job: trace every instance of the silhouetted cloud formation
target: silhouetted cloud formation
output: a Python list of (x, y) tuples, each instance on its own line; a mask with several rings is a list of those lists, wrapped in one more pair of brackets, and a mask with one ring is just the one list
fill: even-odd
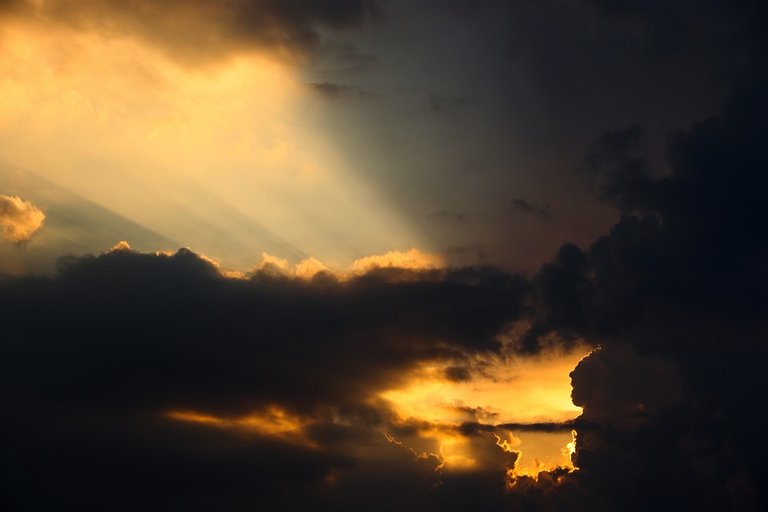
[(606, 132), (588, 162), (605, 176), (605, 198), (630, 213), (586, 251), (572, 245), (563, 246), (554, 262), (545, 265), (534, 279), (539, 315), (522, 348), (536, 352), (545, 332), (556, 332), (566, 339), (583, 337), (603, 346), (581, 362), (572, 375), (574, 403), (584, 406), (584, 415), (576, 422), (579, 438), (575, 461), (580, 471), (573, 476), (597, 508), (632, 510), (692, 507), (697, 510), (758, 509), (766, 502), (761, 489), (765, 474), (761, 448), (755, 445), (761, 430), (751, 419), (765, 406), (765, 399), (744, 390), (764, 389), (768, 383), (759, 367), (767, 352), (766, 337), (768, 222), (762, 193), (766, 185), (765, 117), (768, 113), (768, 102), (764, 91), (750, 90), (732, 99), (722, 116), (699, 123), (672, 138), (669, 151), (672, 173), (655, 179), (647, 174), (642, 158), (632, 154), (639, 129)]
[[(0, 305), (11, 313), (4, 322), (1, 364), (5, 426), (16, 441), (2, 454), (5, 492), (15, 505), (60, 503), (132, 507), (144, 502), (169, 503), (181, 499), (184, 503), (267, 504), (286, 498), (293, 508), (337, 468), (352, 467), (358, 460), (345, 448), (333, 448), (347, 435), (373, 436), (383, 445), (384, 409), (365, 405), (376, 392), (399, 382), (407, 370), (422, 362), (463, 360), (467, 355), (500, 351), (496, 335), (504, 324), (522, 315), (526, 281), (487, 268), (461, 271), (380, 269), (342, 283), (328, 273), (317, 274), (312, 281), (293, 279), (263, 269), (247, 280), (226, 278), (208, 261), (185, 249), (172, 255), (136, 253), (122, 246), (101, 256), (62, 259), (57, 277), (7, 279), (0, 284)], [(241, 418), (279, 405), (280, 411), (243, 427), (206, 418)], [(314, 424), (297, 438), (278, 435), (291, 421)], [(328, 429), (322, 430), (322, 417), (347, 418), (340, 423), (328, 420)], [(358, 425), (368, 425), (361, 435)]]

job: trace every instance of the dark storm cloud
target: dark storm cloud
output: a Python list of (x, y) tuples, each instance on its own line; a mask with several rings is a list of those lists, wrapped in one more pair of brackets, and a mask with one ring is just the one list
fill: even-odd
[[(235, 433), (209, 426), (181, 424), (155, 418), (139, 418), (132, 416), (107, 416), (101, 412), (79, 416), (64, 411), (54, 416), (45, 413), (5, 423), (4, 432), (15, 440), (2, 454), (3, 499), (9, 510), (50, 510), (64, 508), (126, 510), (175, 508), (240, 510), (262, 504), (290, 503), (292, 509), (309, 508), (309, 493), (298, 497), (295, 490), (312, 491), (333, 470), (354, 467), (355, 461), (349, 457), (250, 434)], [(322, 496), (312, 495), (316, 503)]]
[[(610, 234), (600, 238), (586, 252), (575, 246), (564, 246), (555, 261), (543, 267), (536, 280), (548, 322), (558, 329), (578, 329), (601, 338), (636, 331), (651, 350), (667, 342), (645, 334), (653, 317), (665, 331), (675, 326), (669, 322), (687, 322), (700, 317), (708, 324), (728, 321), (747, 330), (759, 319), (766, 299), (763, 287), (765, 283), (766, 218), (762, 191), (766, 185), (763, 116), (767, 109), (764, 94), (758, 93), (731, 103), (725, 115), (695, 125), (690, 131), (675, 134), (670, 145), (671, 174), (654, 179), (633, 165), (626, 171), (627, 156), (604, 158), (617, 164), (608, 171), (607, 199), (635, 213), (626, 215), (612, 228)], [(624, 174), (632, 174), (632, 179), (614, 178)], [(606, 138), (614, 137), (619, 132), (610, 132)]]
[(594, 179), (603, 199), (614, 203), (625, 212), (631, 212), (647, 202), (655, 187), (649, 175), (649, 165), (643, 154), (643, 129), (639, 126), (633, 126), (628, 128), (609, 130), (604, 133), (585, 158), (583, 168)]
[[(223, 278), (215, 267), (186, 249), (167, 256), (116, 250), (100, 256), (62, 259), (58, 275), (52, 278), (17, 278), (0, 281), (0, 308), (5, 312), (0, 360), (4, 429), (14, 438), (13, 448), (2, 452), (5, 492), (18, 504), (39, 502), (41, 507), (57, 501), (130, 508), (146, 498), (169, 504), (182, 492), (186, 503), (223, 501), (225, 508), (242, 504), (274, 503), (294, 488), (314, 492), (334, 470), (353, 467), (359, 461), (343, 446), (374, 435), (381, 446), (387, 442), (375, 427), (393, 421), (386, 407), (365, 405), (377, 392), (393, 385), (419, 362), (464, 360), (470, 354), (498, 352), (500, 345), (494, 338), (505, 323), (522, 315), (525, 280), (488, 269), (429, 272), (374, 272), (344, 283), (325, 273), (310, 281), (292, 280), (264, 270), (246, 280)], [(302, 436), (324, 443), (318, 448), (263, 434), (208, 424), (180, 423), (162, 416), (169, 411), (194, 411), (200, 414), (238, 416), (276, 405), (313, 423)], [(95, 482), (99, 490), (86, 495), (85, 481)], [(330, 413), (345, 420), (338, 424), (321, 419)], [(293, 495), (290, 506), (300, 507)]]
[[(619, 346), (607, 350), (594, 352), (582, 361), (572, 373), (573, 391), (572, 398), (575, 405), (586, 407), (580, 419), (587, 422), (607, 422), (616, 425), (633, 425), (644, 420), (681, 402), (683, 395), (680, 379), (675, 366), (668, 360), (660, 357), (640, 356), (627, 347)], [(598, 380), (602, 386), (591, 385)]]
[(173, 0), (161, 2), (146, 0), (119, 2), (107, 0), (49, 0), (33, 8), (28, 5), (25, 12), (33, 12), (35, 16), (81, 28), (142, 37), (184, 60), (196, 60), (221, 56), (236, 51), (257, 48), (286, 53), (290, 55), (303, 54), (321, 45), (323, 30), (342, 30), (354, 27), (369, 19), (378, 17), (381, 12), (376, 1), (360, 0)]
[[(119, 250), (99, 256), (61, 260), (61, 273), (54, 279), (7, 281), (2, 288), (3, 306), (17, 313), (3, 326), (12, 341), (4, 343), (5, 360), (27, 360), (44, 348), (51, 358), (41, 357), (34, 369), (7, 370), (38, 388), (37, 392), (75, 405), (127, 406), (152, 410), (170, 407), (196, 410), (242, 412), (274, 401), (303, 410), (327, 403), (341, 403), (366, 398), (376, 388), (416, 362), (438, 358), (450, 359), (466, 353), (495, 352), (501, 345), (494, 338), (503, 324), (521, 315), (525, 281), (489, 269), (411, 274), (404, 283), (401, 276), (382, 271), (341, 283), (328, 274), (317, 276), (312, 282), (288, 279), (263, 270), (247, 281), (222, 278), (214, 267), (185, 249), (171, 256), (142, 254)], [(129, 388), (120, 385), (141, 374)], [(44, 344), (26, 343), (23, 339), (35, 339)]]
[(535, 352), (544, 333), (555, 332), (564, 339), (586, 338), (603, 346), (582, 361), (572, 373), (573, 401), (585, 409), (575, 426), (579, 434), (575, 463), (581, 470), (572, 477), (589, 503), (601, 509), (640, 510), (689, 507), (699, 510), (758, 510), (766, 503), (761, 482), (765, 480), (764, 450), (758, 445), (762, 432), (752, 419), (765, 408), (765, 398), (745, 390), (765, 389), (768, 383), (761, 367), (768, 352), (768, 292), (768, 216), (765, 211), (764, 191), (767, 185), (768, 153), (765, 146), (768, 98), (762, 88), (750, 87), (735, 94), (722, 115), (693, 125), (688, 131), (672, 134), (669, 146), (670, 173), (653, 177), (642, 155), (638, 128), (607, 131), (589, 153), (586, 164), (602, 178), (603, 199), (613, 202), (627, 214), (606, 234), (585, 250), (565, 244), (554, 261), (544, 266), (534, 279), (538, 318), (522, 348)]
[[(735, 3), (682, 1), (673, 3), (660, 1), (645, 2), (589, 0), (581, 0), (565, 5), (553, 5), (533, 9), (522, 4), (513, 7), (527, 14), (526, 18), (548, 15), (552, 16), (552, 26), (537, 35), (526, 31), (534, 40), (517, 40), (521, 51), (545, 52), (557, 60), (540, 63), (550, 71), (540, 68), (542, 72), (558, 74), (577, 70), (579, 66), (588, 66), (590, 73), (581, 73), (562, 82), (561, 86), (570, 87), (593, 79), (597, 85), (602, 80), (624, 79), (638, 66), (663, 65), (680, 63), (690, 67), (678, 70), (691, 76), (705, 69), (709, 71), (708, 79), (726, 79), (725, 72), (733, 74), (730, 79), (736, 78), (751, 66), (748, 60), (759, 55), (754, 51), (765, 43), (765, 38), (759, 28), (766, 9), (760, 1), (747, 1)], [(601, 73), (596, 67), (602, 58), (605, 67)], [(548, 36), (557, 36), (548, 44), (542, 39)], [(621, 94), (632, 89), (614, 91)], [(742, 59), (734, 59), (740, 52)], [(637, 85), (646, 84), (642, 79)], [(533, 29), (542, 27), (532, 24)]]

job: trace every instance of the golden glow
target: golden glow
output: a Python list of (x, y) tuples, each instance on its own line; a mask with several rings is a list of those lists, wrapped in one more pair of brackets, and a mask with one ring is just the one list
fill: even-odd
[(227, 424), (226, 420), (213, 416), (191, 411), (171, 411), (166, 414), (168, 418), (179, 421), (196, 423), (214, 425), (225, 425)]
[(563, 455), (571, 462), (576, 451), (577, 439), (577, 431), (572, 429), (571, 434), (571, 440), (566, 446), (563, 451)]
[(471, 470), (478, 467), (478, 461), (471, 457), (467, 452), (467, 440), (457, 438), (446, 440), (441, 443), (439, 452), (443, 463), (443, 467), (449, 470), (459, 471), (464, 470)]
[(496, 439), (496, 445), (500, 447), (503, 451), (511, 453), (515, 452), (519, 453), (519, 451), (514, 449), (522, 444), (522, 441), (512, 433), (508, 432), (504, 438), (497, 434), (493, 434)]
[(109, 252), (122, 251), (131, 251), (132, 249), (130, 245), (127, 241), (123, 240), (121, 240), (116, 243), (110, 248)]
[[(432, 459), (436, 460), (435, 471), (465, 471), (479, 468), (480, 462), (473, 455), (470, 439), (444, 428), (433, 427), (428, 429), (420, 431), (417, 439), (410, 439), (408, 443), (398, 439), (388, 433), (384, 432), (385, 439), (393, 444), (409, 451), (418, 459)], [(419, 449), (414, 448), (416, 445)]]
[[(487, 425), (501, 425), (507, 423), (561, 422), (573, 419), (581, 413), (581, 408), (573, 405), (570, 399), (571, 388), (569, 373), (590, 349), (581, 347), (567, 353), (549, 353), (537, 357), (514, 359), (506, 362), (499, 360), (483, 365), (483, 373), (466, 382), (455, 382), (445, 378), (445, 368), (433, 365), (421, 368), (404, 387), (385, 391), (379, 395), (389, 402), (400, 417), (415, 424), (425, 423), (433, 426), (429, 429), (421, 429), (420, 436), (433, 442), (444, 468), (470, 468), (478, 464), (482, 466), (495, 459), (488, 447), (492, 446), (497, 452), (514, 455), (514, 467), (508, 462), (511, 476), (536, 476), (540, 471), (557, 467), (572, 468), (571, 454), (575, 447), (575, 439), (570, 432), (512, 431), (498, 427), (486, 436), (481, 433), (471, 438), (457, 435), (455, 428), (465, 422), (474, 422)], [(418, 441), (408, 440), (408, 445), (413, 446)]]
[[(251, 269), (270, 240), (279, 239), (284, 252), (277, 252), (279, 257), (300, 261), (299, 254), (311, 254), (328, 266), (345, 268), (362, 255), (385, 252), (393, 246), (419, 246), (423, 242), (365, 183), (329, 137), (324, 110), (329, 107), (304, 82), (293, 63), (252, 52), (209, 62), (204, 67), (186, 68), (143, 40), (123, 34), (104, 34), (34, 19), (6, 19), (0, 29), (0, 163), (17, 169), (28, 170), (153, 231), (218, 260), (227, 268)], [(297, 270), (303, 275), (317, 271), (318, 265), (305, 261)]]
[(378, 268), (396, 268), (410, 270), (429, 270), (443, 268), (445, 263), (441, 255), (426, 253), (412, 247), (409, 251), (390, 251), (384, 254), (366, 256), (353, 261), (349, 267), (336, 266), (332, 268), (314, 257), (309, 257), (300, 261), (294, 265), (287, 260), (265, 252), (261, 256), (261, 261), (255, 266), (255, 270), (263, 270), (275, 272), (290, 277), (311, 280), (318, 272), (328, 272), (341, 280), (347, 280)]
[(570, 432), (520, 432), (521, 444), (518, 461), (512, 473), (516, 476), (528, 476), (536, 478), (539, 472), (559, 467), (573, 469), (573, 466), (567, 446), (573, 440)]
[(400, 268), (414, 270), (425, 270), (436, 269), (445, 267), (445, 262), (441, 255), (425, 253), (417, 249), (413, 248), (405, 252), (397, 251), (390, 251), (384, 254), (364, 257), (356, 260), (351, 264), (350, 269), (351, 273), (356, 274), (362, 274), (376, 268)]
[(195, 411), (181, 410), (173, 410), (165, 413), (165, 417), (177, 421), (188, 422), (224, 428), (241, 430), (246, 433), (251, 433), (263, 436), (277, 438), (297, 444), (308, 446), (315, 446), (315, 444), (305, 436), (303, 430), (307, 426), (307, 421), (298, 416), (290, 414), (281, 408), (273, 406), (261, 411), (244, 416), (236, 417), (220, 417)]
[(572, 404), (570, 399), (571, 387), (569, 373), (589, 349), (578, 348), (566, 354), (545, 354), (539, 357), (517, 358), (506, 361), (495, 361), (484, 368), (484, 375), (475, 375), (472, 380), (455, 382), (445, 378), (444, 367), (436, 366), (423, 367), (417, 371), (404, 387), (384, 391), (380, 396), (391, 403), (401, 417), (419, 419), (437, 423), (459, 423), (467, 421), (479, 421), (483, 423), (515, 423), (560, 422), (576, 418), (581, 412), (581, 408)]
[(310, 279), (320, 272), (329, 272), (330, 270), (327, 266), (314, 257), (309, 257), (296, 264), (294, 269), (294, 273), (296, 277), (304, 279)]

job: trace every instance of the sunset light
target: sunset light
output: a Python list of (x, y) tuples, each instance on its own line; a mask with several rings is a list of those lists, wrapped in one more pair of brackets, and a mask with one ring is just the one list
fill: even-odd
[(0, 392), (3, 447), (0, 451), (0, 511), (531, 512), (760, 512), (768, 509), (768, 472), (762, 447), (768, 352), (768, 2), (427, 0), (0, 0)]

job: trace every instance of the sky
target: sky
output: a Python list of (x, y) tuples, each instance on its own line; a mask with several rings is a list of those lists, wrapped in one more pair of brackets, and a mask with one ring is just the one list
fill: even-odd
[(764, 205), (768, 171), (765, 6), (756, 1), (450, 0), (0, 0), (0, 382), (5, 448), (0, 455), (0, 502), (6, 510), (95, 509), (320, 510), (763, 510), (766, 506), (762, 417), (768, 332), (768, 217)]

